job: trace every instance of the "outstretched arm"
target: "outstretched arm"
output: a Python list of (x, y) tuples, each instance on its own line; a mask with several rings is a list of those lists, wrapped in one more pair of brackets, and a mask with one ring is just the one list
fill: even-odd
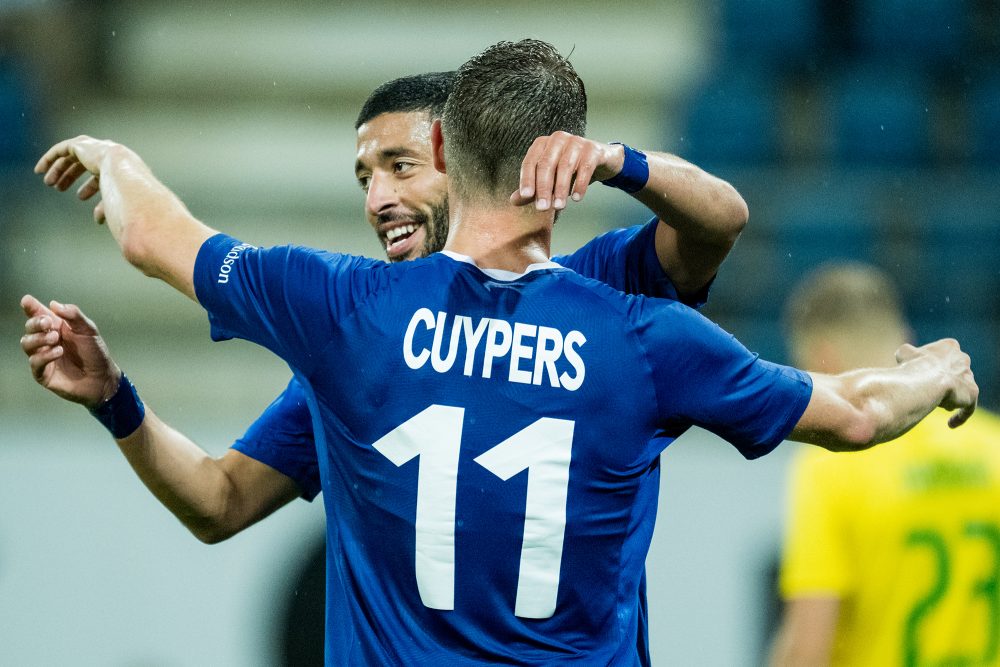
[(109, 141), (80, 136), (57, 143), (36, 163), (35, 172), (44, 175), (44, 183), (63, 192), (86, 173), (90, 176), (78, 190), (79, 199), (87, 200), (99, 193), (102, 199), (94, 208), (94, 218), (99, 222), (105, 221), (127, 260), (146, 274), (163, 280), (192, 299), (196, 300), (192, 279), (195, 260), (202, 243), (216, 232), (193, 217), (181, 201), (155, 177), (139, 156), (125, 146)]
[[(631, 195), (648, 207), (660, 219), (655, 241), (657, 255), (664, 270), (683, 297), (697, 293), (713, 278), (742, 231), (748, 219), (748, 210), (745, 201), (731, 185), (676, 156), (665, 153), (649, 152), (645, 154), (649, 178)], [(625, 148), (619, 144), (606, 144), (563, 132), (536, 138), (522, 163), (520, 189), (512, 195), (511, 201), (517, 205), (532, 203), (540, 210), (564, 208), (570, 200), (580, 201), (592, 181), (606, 181), (619, 175), (625, 164)]]
[[(147, 407), (142, 421), (136, 430), (115, 441), (137, 475), (155, 496), (200, 540), (213, 543), (227, 538), (265, 517), (302, 493), (294, 480), (271, 467), (231, 448), (220, 458), (213, 458), (192, 441), (163, 422)], [(48, 308), (32, 296), (25, 296), (21, 303), (27, 319), (21, 343), (36, 381), (60, 397), (92, 409), (111, 398), (119, 384), (121, 371), (111, 357), (95, 325), (75, 306), (52, 302)]]
[(938, 406), (955, 412), (948, 422), (953, 429), (964, 423), (975, 411), (979, 391), (972, 374), (969, 358), (954, 339), (944, 339), (921, 347), (903, 345), (896, 353), (898, 365), (891, 368), (862, 369), (832, 376), (813, 373), (813, 392), (808, 406), (789, 437), (793, 440), (816, 444), (835, 451), (854, 451), (894, 439), (906, 432)]

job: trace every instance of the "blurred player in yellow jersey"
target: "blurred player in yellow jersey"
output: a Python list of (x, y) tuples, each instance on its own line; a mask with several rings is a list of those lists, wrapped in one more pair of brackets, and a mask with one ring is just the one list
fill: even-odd
[[(981, 409), (962, 429), (948, 428), (946, 411), (931, 415), (897, 441), (862, 453), (833, 453), (815, 448), (797, 452), (791, 471), (785, 545), (779, 580), (785, 613), (772, 652), (772, 665), (905, 666), (946, 667), (1000, 665), (1000, 418)], [(787, 307), (794, 363), (806, 370), (838, 373), (851, 368), (893, 365), (894, 350), (910, 336), (891, 281), (874, 268), (851, 264), (822, 268), (799, 286)]]

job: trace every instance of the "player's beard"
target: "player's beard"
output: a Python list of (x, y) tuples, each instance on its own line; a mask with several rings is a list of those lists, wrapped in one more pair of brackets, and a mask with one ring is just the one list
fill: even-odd
[(425, 221), (424, 257), (443, 250), (447, 240), (449, 228), (448, 209), (448, 198), (446, 193), (440, 202), (431, 206), (430, 218)]
[[(414, 210), (410, 216), (415, 222), (423, 227), (425, 236), (422, 251), (420, 258), (443, 250), (447, 240), (449, 228), (448, 211), (448, 199), (446, 193), (440, 202), (429, 206), (430, 211), (429, 215)], [(388, 261), (393, 263), (407, 260), (413, 258), (405, 256), (389, 257)], [(380, 221), (385, 222), (391, 218), (380, 216)]]

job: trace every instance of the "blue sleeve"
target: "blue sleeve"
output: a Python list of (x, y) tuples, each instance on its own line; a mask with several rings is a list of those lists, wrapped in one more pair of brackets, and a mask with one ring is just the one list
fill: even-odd
[(696, 293), (681, 300), (676, 288), (662, 267), (656, 254), (655, 237), (659, 221), (656, 217), (645, 224), (613, 230), (597, 237), (572, 254), (553, 257), (553, 261), (583, 276), (599, 280), (622, 292), (678, 301), (695, 308), (700, 308), (707, 300), (711, 282)]
[(249, 428), (244, 435), (233, 444), (232, 448), (272, 468), (294, 480), (301, 490), (303, 499), (312, 501), (321, 490), (318, 462), (311, 417), (303, 388), (297, 380), (293, 379), (288, 386), (267, 408)]
[[(789, 435), (806, 409), (812, 393), (812, 379), (807, 373), (763, 360), (749, 351), (729, 333), (691, 309), (665, 302), (643, 301), (637, 305), (645, 311), (641, 317), (640, 335), (650, 359), (660, 412), (665, 419), (663, 427), (666, 432), (676, 435), (692, 424), (705, 428), (730, 442), (749, 460), (770, 452)], [(662, 313), (663, 308), (672, 309), (673, 313)]]
[(296, 246), (284, 246), (260, 249), (222, 234), (207, 239), (200, 250), (195, 264), (194, 283), (197, 298), (208, 313), (213, 340), (242, 338), (261, 345), (276, 353), (297, 370), (309, 375), (318, 356), (315, 346), (329, 340), (338, 323), (358, 305), (374, 288), (373, 272), (362, 270), (380, 264), (374, 260), (325, 252)]

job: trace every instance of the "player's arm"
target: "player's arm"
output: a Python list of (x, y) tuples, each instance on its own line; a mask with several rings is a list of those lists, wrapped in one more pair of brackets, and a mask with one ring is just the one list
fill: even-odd
[(90, 176), (78, 190), (79, 199), (87, 200), (99, 193), (102, 199), (94, 209), (95, 221), (106, 222), (125, 259), (148, 275), (159, 278), (196, 301), (192, 278), (196, 257), (203, 242), (216, 233), (192, 216), (182, 202), (158, 180), (139, 156), (122, 144), (80, 136), (57, 143), (48, 150), (35, 166), (35, 173), (44, 174), (44, 183), (63, 192), (85, 173)]
[(835, 631), (840, 611), (840, 600), (836, 597), (805, 597), (789, 599), (785, 604), (783, 619), (771, 650), (770, 661), (771, 667), (825, 667), (829, 664)]
[(920, 347), (904, 345), (895, 353), (899, 365), (889, 368), (860, 369), (837, 375), (813, 374), (813, 391), (807, 407), (791, 433), (790, 439), (819, 445), (834, 451), (847, 451), (863, 449), (896, 438), (906, 432), (937, 407), (955, 411), (948, 424), (954, 428), (965, 422), (975, 410), (979, 391), (972, 373), (969, 358), (954, 339), (945, 339)]
[[(263, 518), (300, 495), (301, 491), (294, 480), (271, 467), (233, 449), (214, 459), (191, 440), (166, 424), (147, 408), (136, 429), (116, 439), (118, 446), (138, 476), (156, 497), (200, 540), (210, 543), (221, 541)], [(121, 371), (111, 357), (95, 325), (77, 307), (52, 302), (51, 310), (29, 295), (22, 299), (22, 308), (28, 317), (21, 343), (36, 381), (60, 397), (93, 410), (115, 396), (120, 387)]]
[(619, 144), (606, 144), (563, 132), (536, 138), (523, 160), (519, 189), (510, 199), (517, 205), (532, 203), (541, 210), (550, 208), (563, 209), (569, 200), (580, 201), (591, 182), (620, 178), (620, 186), (649, 208), (660, 219), (655, 238), (656, 253), (662, 267), (683, 298), (696, 293), (709, 283), (741, 233), (748, 219), (748, 208), (740, 194), (728, 183), (676, 156), (658, 152), (638, 153)]

